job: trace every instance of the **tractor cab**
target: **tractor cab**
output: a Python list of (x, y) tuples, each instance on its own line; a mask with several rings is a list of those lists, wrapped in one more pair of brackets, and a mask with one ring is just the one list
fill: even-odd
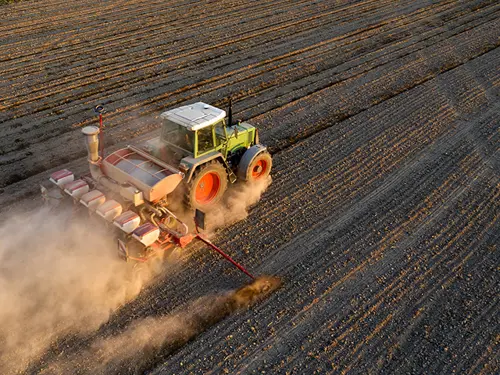
[(214, 152), (220, 152), (226, 159), (229, 154), (239, 148), (247, 148), (253, 144), (255, 139), (255, 128), (248, 124), (242, 123), (232, 126), (227, 126), (225, 121), (226, 111), (201, 102), (190, 105), (184, 106), (170, 110), (161, 114), (162, 126), (160, 140), (163, 145), (172, 150), (182, 154), (182, 156), (196, 159)]
[(170, 147), (178, 148), (195, 158), (216, 149), (218, 145), (215, 136), (215, 127), (221, 128), (225, 128), (224, 119), (226, 115), (225, 111), (203, 103), (194, 103), (196, 104), (181, 107), (165, 112), (161, 115), (162, 123), (161, 141)]

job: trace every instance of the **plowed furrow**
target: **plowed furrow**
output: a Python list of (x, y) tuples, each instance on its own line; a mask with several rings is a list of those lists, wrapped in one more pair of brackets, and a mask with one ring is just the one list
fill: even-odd
[(83, 125), (83, 124), (82, 123), (82, 125)]
[[(299, 31), (298, 26), (303, 24), (306, 30), (310, 30), (316, 28), (320, 25), (311, 22), (312, 18), (303, 20), (290, 22), (274, 27), (272, 22), (265, 26), (261, 26), (256, 32), (243, 34), (235, 35), (234, 39), (228, 39), (223, 35), (219, 43), (213, 43), (218, 41), (213, 35), (209, 40), (210, 44), (206, 47), (198, 48), (200, 47), (192, 48), (201, 44), (198, 38), (192, 42), (192, 46), (181, 43), (183, 49), (170, 51), (171, 49), (156, 52), (153, 56), (148, 56), (144, 59), (144, 53), (136, 57), (128, 55), (122, 52), (121, 55), (129, 61), (125, 63), (111, 63), (115, 60), (110, 60), (111, 65), (107, 65), (106, 60), (101, 60), (96, 67), (102, 75), (101, 80), (107, 80), (111, 78), (129, 73), (154, 67), (172, 60), (182, 60), (187, 57), (202, 55), (204, 60), (208, 52), (213, 50), (217, 51), (222, 48), (228, 46), (232, 48), (239, 43), (245, 42), (245, 48), (247, 48), (247, 41), (251, 42), (255, 42), (257, 46), (260, 45), (259, 40), (263, 36), (273, 34), (266, 38), (268, 41), (278, 39), (279, 35), (275, 36), (275, 33), (283, 33), (283, 37), (292, 37)], [(70, 77), (69, 82), (76, 81), (81, 85), (83, 79), (94, 76), (88, 73), (83, 75), (81, 74), (77, 77)], [(57, 80), (54, 82), (50, 82), (43, 90), (52, 86), (58, 86), (64, 84), (66, 80)], [(336, 21), (326, 18), (327, 24)], [(93, 68), (92, 63), (87, 68), (83, 62), (82, 65), (88, 69)], [(294, 31), (291, 35), (288, 31), (293, 26)], [(218, 52), (222, 56), (227, 55), (227, 52)], [(161, 44), (166, 44), (162, 38)], [(71, 86), (64, 89), (70, 90)], [(225, 29), (221, 27), (223, 34)], [(346, 17), (343, 13), (341, 17)]]

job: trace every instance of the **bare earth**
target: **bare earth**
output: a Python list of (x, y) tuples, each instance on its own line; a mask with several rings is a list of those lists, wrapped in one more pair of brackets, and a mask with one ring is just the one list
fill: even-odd
[[(500, 170), (500, 3), (496, 1), (304, 1), (299, 0), (139, 1), (42, 0), (17, 3), (0, 7), (0, 203), (3, 215), (37, 205), (38, 183), (47, 179), (49, 172), (66, 167), (78, 172), (86, 170), (85, 153), (80, 128), (96, 121), (91, 109), (97, 102), (106, 105), (106, 147), (115, 148), (137, 138), (145, 138), (158, 127), (155, 116), (165, 109), (198, 100), (224, 107), (226, 96), (233, 95), (235, 118), (247, 119), (259, 127), (262, 142), (270, 147), (274, 159), (273, 182), (247, 219), (218, 232), (215, 241), (255, 273), (281, 276), (284, 285), (259, 305), (218, 322), (177, 350), (158, 356), (147, 371), (154, 374), (286, 374), (499, 374), (500, 312), (499, 308)], [(197, 252), (175, 276), (163, 275), (132, 302), (120, 309), (94, 337), (120, 331), (134, 319), (167, 313), (188, 300), (246, 283), (245, 278), (210, 252)], [(68, 341), (74, 353), (89, 343), (77, 339)]]

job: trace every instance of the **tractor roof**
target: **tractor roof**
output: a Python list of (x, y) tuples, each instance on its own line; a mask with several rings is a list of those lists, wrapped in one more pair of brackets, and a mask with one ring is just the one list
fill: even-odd
[(193, 104), (180, 107), (167, 111), (161, 114), (161, 118), (167, 119), (185, 127), (192, 131), (198, 130), (211, 125), (225, 118), (226, 112), (223, 110), (201, 102), (198, 102)]

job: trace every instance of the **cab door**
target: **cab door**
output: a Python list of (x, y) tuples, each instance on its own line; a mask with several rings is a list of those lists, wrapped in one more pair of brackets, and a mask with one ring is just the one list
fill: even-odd
[(195, 158), (215, 150), (216, 146), (215, 141), (216, 141), (215, 132), (215, 127), (216, 126), (212, 125), (196, 131), (196, 149)]

